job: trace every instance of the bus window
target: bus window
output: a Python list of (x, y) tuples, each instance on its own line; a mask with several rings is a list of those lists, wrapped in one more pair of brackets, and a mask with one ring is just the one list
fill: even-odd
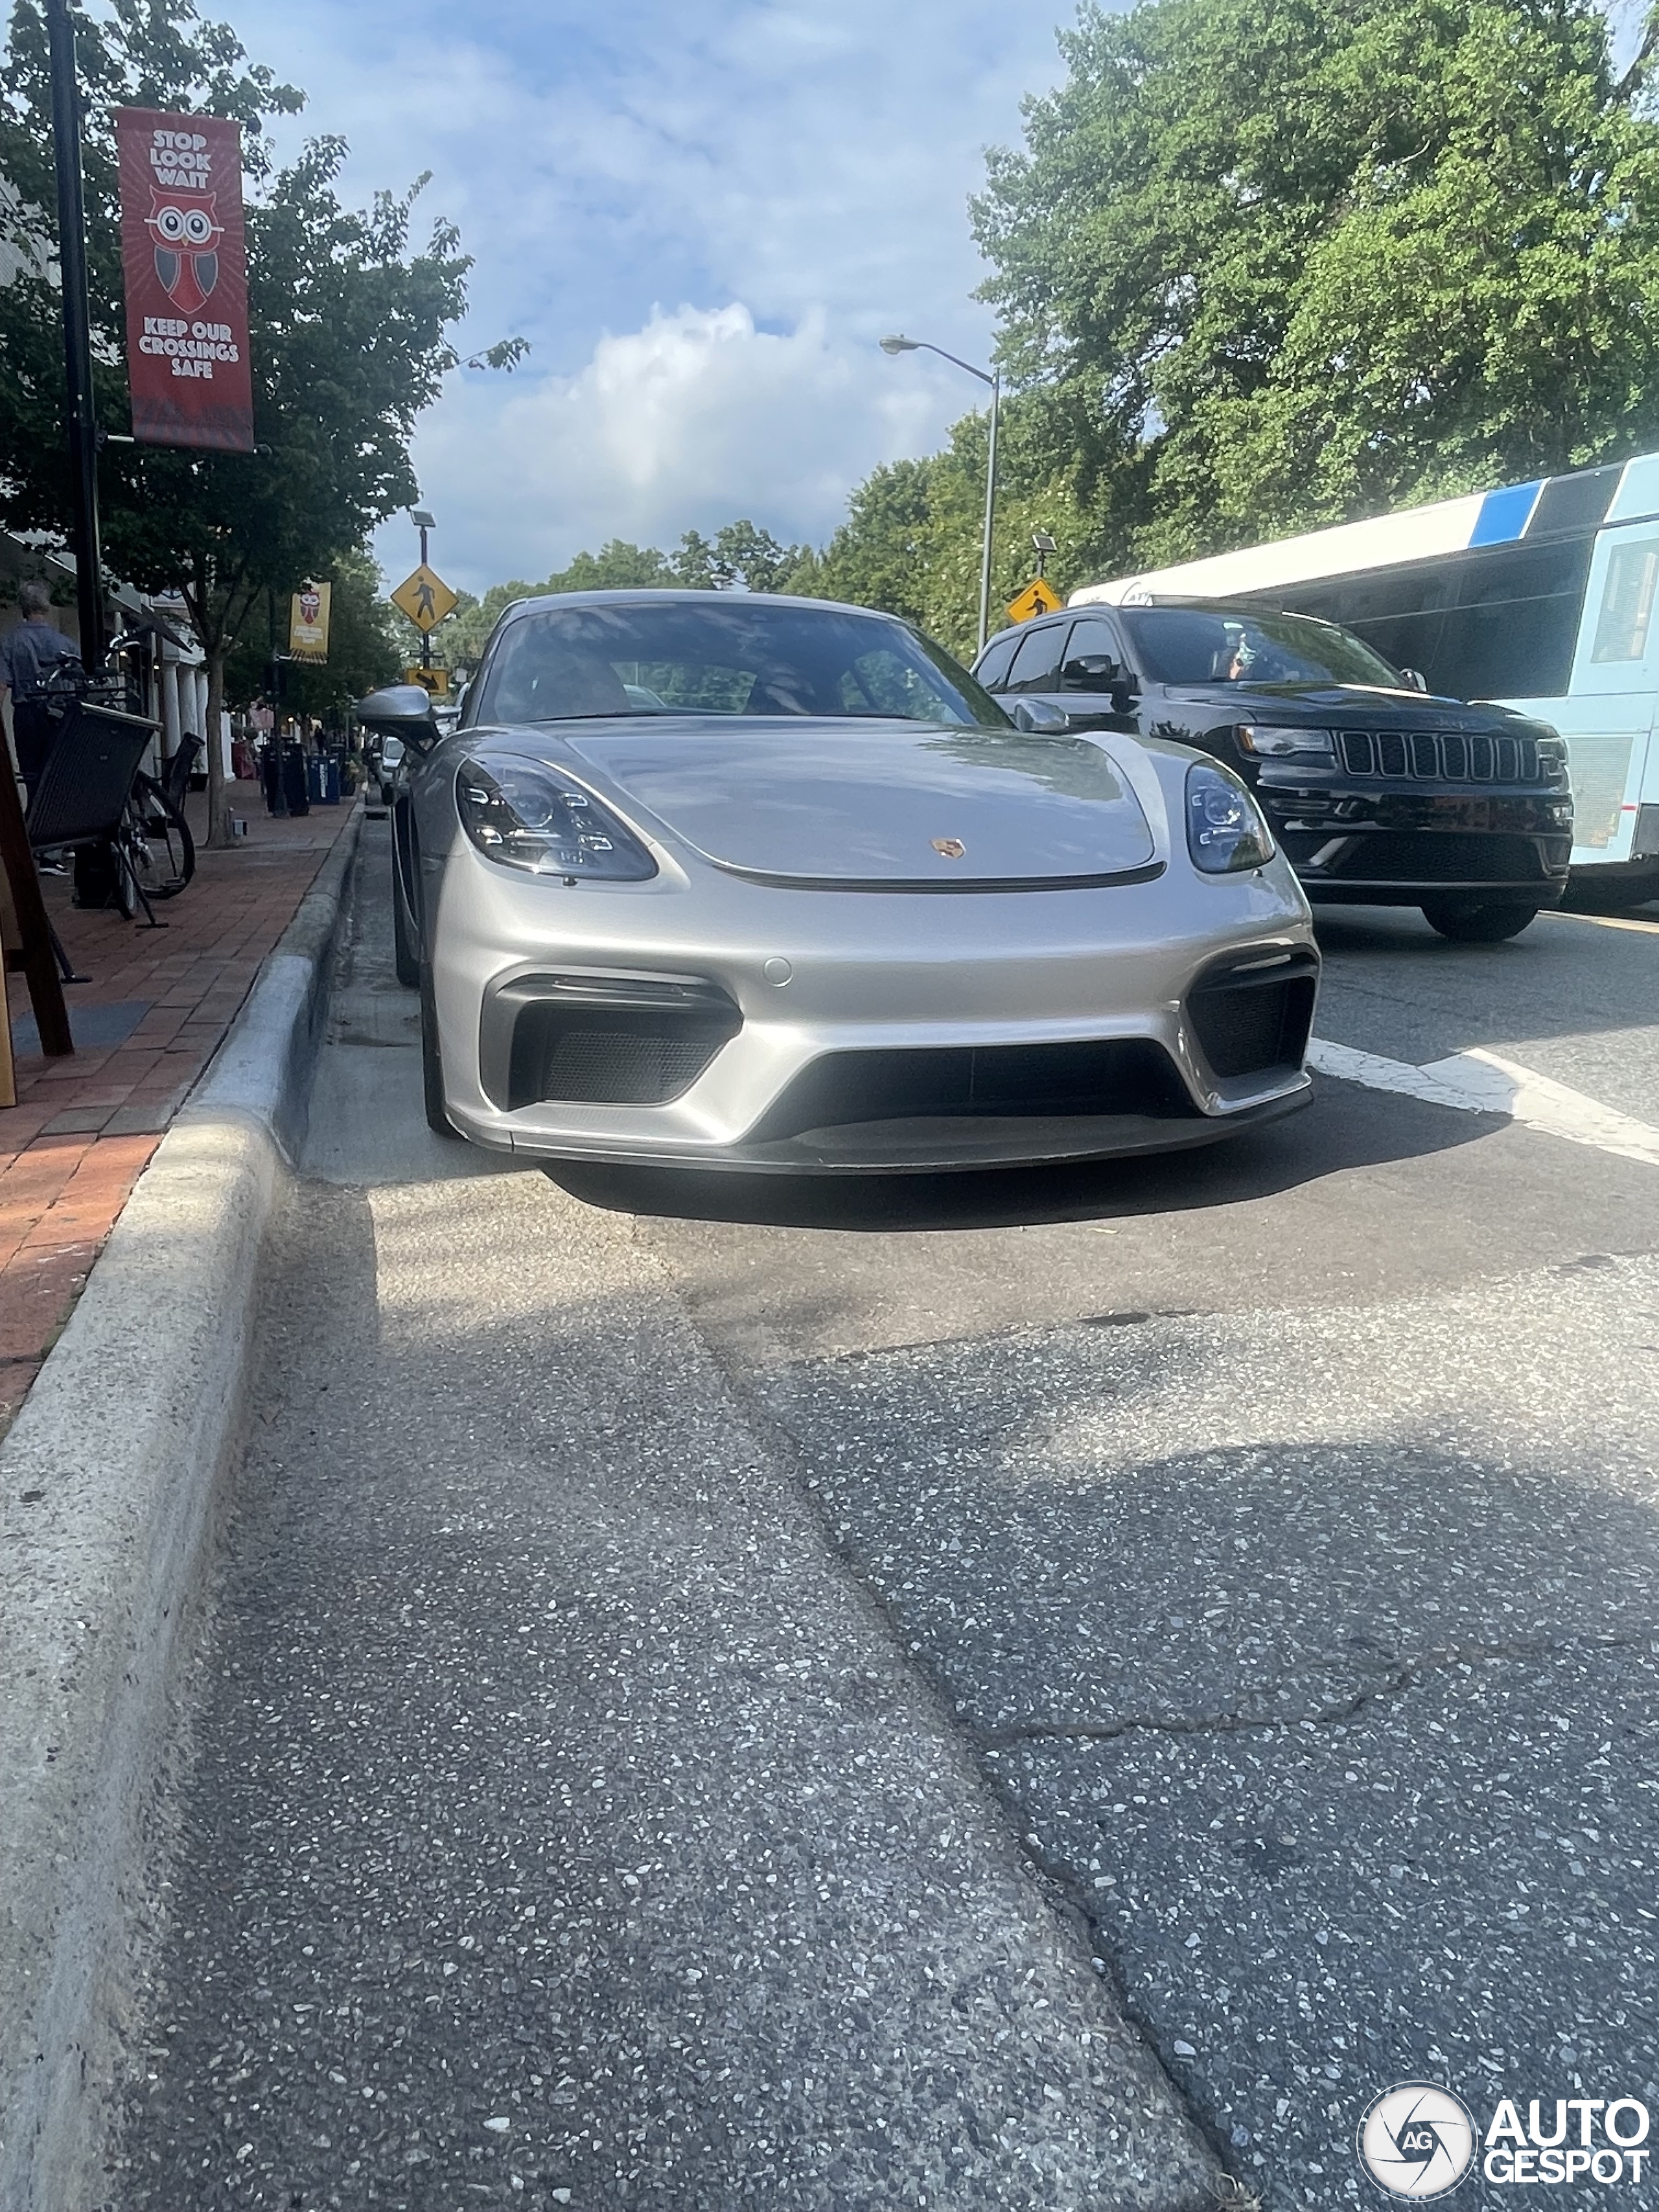
[(1279, 605), (1339, 623), (1358, 635), (1394, 665), (1422, 670), (1432, 690), (1460, 697), (1559, 697), (1567, 694), (1594, 541), (1585, 539), (1480, 550), (1404, 568), (1303, 584), (1273, 595)]
[(1659, 578), (1659, 547), (1650, 542), (1614, 547), (1611, 551), (1591, 657), (1597, 663), (1639, 661), (1645, 657), (1656, 584)]

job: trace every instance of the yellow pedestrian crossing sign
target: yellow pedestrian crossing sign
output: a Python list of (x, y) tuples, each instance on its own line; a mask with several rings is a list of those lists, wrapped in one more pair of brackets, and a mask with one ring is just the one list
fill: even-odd
[(457, 595), (424, 562), (390, 594), (392, 601), (422, 633), (433, 630), (459, 603)]
[(1062, 603), (1059, 595), (1045, 580), (1040, 577), (1032, 580), (1007, 605), (1006, 612), (1012, 622), (1018, 623), (1031, 619), (1039, 614), (1058, 610)]

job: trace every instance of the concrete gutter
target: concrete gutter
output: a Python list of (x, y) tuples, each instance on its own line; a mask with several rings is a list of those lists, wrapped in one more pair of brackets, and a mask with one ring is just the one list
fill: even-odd
[(302, 1133), (309, 1078), (325, 1013), (328, 963), (362, 818), (361, 809), (327, 860), (201, 1083), (142, 1176), (0, 1452), (0, 2212), (88, 2212), (105, 2195), (105, 2156), (137, 1960), (154, 1913), (145, 1880), (177, 1712), (176, 1687), (216, 1528), (223, 1479), (239, 1445), (264, 1236)]

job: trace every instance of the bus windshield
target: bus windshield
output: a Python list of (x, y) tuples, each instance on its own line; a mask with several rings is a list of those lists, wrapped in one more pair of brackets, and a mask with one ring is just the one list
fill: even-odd
[(1402, 689), (1401, 673), (1354, 635), (1334, 625), (1289, 614), (1169, 606), (1122, 608), (1119, 612), (1146, 675), (1163, 684), (1331, 684)]

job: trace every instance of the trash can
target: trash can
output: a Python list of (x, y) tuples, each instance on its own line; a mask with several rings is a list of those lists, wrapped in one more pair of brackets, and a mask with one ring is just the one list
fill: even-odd
[(323, 770), (323, 787), (321, 794), (321, 803), (337, 806), (341, 801), (341, 764), (338, 754), (331, 752), (323, 757), (319, 764)]
[(307, 767), (306, 760), (296, 748), (285, 749), (283, 763), (283, 782), (289, 813), (295, 816), (302, 816), (309, 812)]

